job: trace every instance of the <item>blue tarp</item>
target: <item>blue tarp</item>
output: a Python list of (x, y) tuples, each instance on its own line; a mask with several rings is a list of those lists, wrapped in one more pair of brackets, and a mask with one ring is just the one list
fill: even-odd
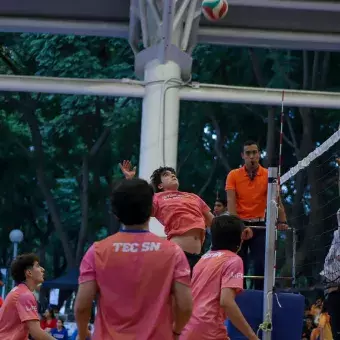
[(60, 277), (53, 280), (46, 281), (43, 283), (43, 287), (46, 288), (53, 289), (51, 288), (66, 289), (77, 289), (78, 285), (79, 270), (80, 269), (76, 268), (68, 271), (68, 273)]

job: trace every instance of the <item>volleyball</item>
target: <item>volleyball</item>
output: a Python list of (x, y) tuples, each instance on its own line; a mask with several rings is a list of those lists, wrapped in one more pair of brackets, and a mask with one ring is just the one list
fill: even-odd
[(212, 21), (216, 21), (222, 19), (227, 14), (228, 10), (228, 4), (227, 0), (203, 0), (202, 7), (202, 11), (204, 15), (208, 20)]

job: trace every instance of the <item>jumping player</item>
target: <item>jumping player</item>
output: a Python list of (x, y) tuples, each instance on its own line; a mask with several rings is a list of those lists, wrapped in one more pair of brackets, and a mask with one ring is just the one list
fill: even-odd
[(247, 339), (258, 340), (256, 335), (245, 319), (235, 301), (235, 296), (243, 290), (243, 264), (242, 260), (236, 253), (241, 245), (241, 236), (244, 228), (244, 224), (238, 217), (234, 216), (222, 215), (214, 219), (211, 227), (212, 241), (212, 249), (202, 257), (193, 270), (192, 285), (193, 302), (194, 308), (191, 318), (181, 335), (180, 340), (227, 340), (228, 336), (226, 328), (224, 324), (227, 317), (233, 324)]
[(44, 280), (44, 269), (40, 266), (38, 257), (34, 254), (23, 254), (14, 259), (11, 265), (11, 273), (14, 280), (18, 285), (7, 295), (3, 305), (0, 309), (0, 339), (12, 339), (21, 340), (28, 339), (29, 334), (36, 340), (53, 340), (53, 337), (41, 329), (39, 319), (37, 302), (33, 292)]
[[(151, 183), (156, 193), (153, 200), (153, 215), (161, 224), (165, 226), (165, 233), (168, 239), (178, 244), (183, 250), (192, 269), (199, 260), (205, 236), (205, 231), (206, 227), (210, 227), (213, 217), (209, 207), (200, 197), (194, 194), (178, 191), (179, 183), (174, 169), (170, 167), (161, 167), (154, 171), (151, 177)], [(126, 179), (132, 179), (136, 174), (136, 168), (132, 168), (130, 161), (124, 161), (120, 167)]]
[(149, 232), (149, 222), (152, 210), (153, 190), (146, 181), (140, 179), (122, 180), (114, 186), (112, 196), (112, 204), (113, 212), (124, 226), (119, 232), (91, 246), (83, 258), (80, 268), (79, 287), (75, 305), (75, 313), (80, 340), (85, 339), (93, 301), (98, 293), (98, 312), (95, 320), (93, 340), (133, 339), (144, 340), (176, 340), (190, 317), (192, 308), (192, 300), (190, 286), (190, 269), (184, 254), (180, 247), (176, 244), (160, 238)]

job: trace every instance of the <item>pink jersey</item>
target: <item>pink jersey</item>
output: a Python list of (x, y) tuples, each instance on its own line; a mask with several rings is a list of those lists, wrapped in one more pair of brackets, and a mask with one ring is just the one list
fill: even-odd
[(0, 339), (7, 340), (27, 340), (29, 333), (28, 328), (25, 322), (28, 321), (35, 320), (39, 321), (39, 318), (37, 310), (37, 303), (33, 294), (25, 284), (20, 284), (14, 288), (7, 296), (2, 307), (0, 309)]
[(153, 205), (153, 216), (159, 220), (159, 222), (163, 224), (165, 228), (165, 233), (170, 240), (174, 236), (181, 235), (190, 230), (195, 228), (202, 229), (202, 242), (204, 239), (204, 232), (206, 225), (204, 215), (207, 212), (211, 210), (204, 201), (200, 197), (195, 194), (177, 191), (167, 191), (154, 194)]
[(220, 293), (223, 288), (231, 288), (241, 292), (243, 288), (243, 263), (240, 257), (234, 253), (225, 250), (219, 251), (211, 251), (205, 254), (196, 265), (193, 270), (192, 285), (193, 303), (194, 307), (192, 316), (182, 333), (181, 340), (224, 340), (228, 339), (227, 331), (224, 323), (227, 317), (220, 305)]
[(99, 301), (98, 312), (95, 320), (93, 340), (173, 340), (172, 327), (173, 320), (172, 316), (171, 289), (174, 281), (190, 286), (190, 269), (186, 258), (182, 250), (175, 244), (159, 237), (147, 231), (123, 231), (94, 244), (85, 255), (81, 263), (79, 283), (96, 280), (98, 286), (99, 294)]

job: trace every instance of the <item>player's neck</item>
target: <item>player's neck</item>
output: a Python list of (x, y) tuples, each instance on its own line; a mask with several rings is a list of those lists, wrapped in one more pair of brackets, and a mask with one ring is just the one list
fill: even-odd
[(126, 231), (149, 231), (149, 222), (148, 222), (144, 224), (132, 225), (125, 226), (124, 224), (121, 229), (121, 230)]
[(29, 290), (33, 292), (35, 289), (36, 291), (37, 285), (34, 281), (30, 280), (25, 280), (27, 281), (21, 282), (25, 285), (26, 285)]

